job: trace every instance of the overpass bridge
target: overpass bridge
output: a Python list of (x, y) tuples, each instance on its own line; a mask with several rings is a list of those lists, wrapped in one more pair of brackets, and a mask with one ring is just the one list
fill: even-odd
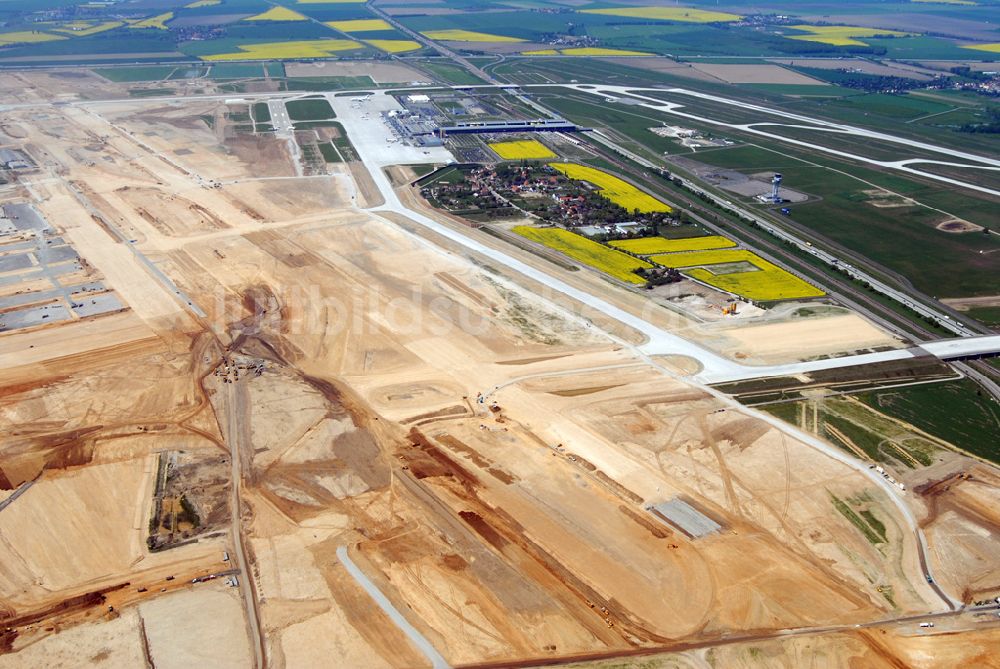
[(694, 376), (703, 383), (713, 384), (780, 376), (792, 376), (818, 371), (932, 356), (943, 361), (959, 361), (1000, 356), (1000, 335), (981, 336), (957, 338), (923, 343), (915, 347), (786, 364), (758, 366), (746, 365), (706, 367)]
[(989, 336), (968, 337), (923, 343), (918, 347), (943, 360), (967, 360), (994, 357), (1000, 355), (1000, 335), (987, 335)]

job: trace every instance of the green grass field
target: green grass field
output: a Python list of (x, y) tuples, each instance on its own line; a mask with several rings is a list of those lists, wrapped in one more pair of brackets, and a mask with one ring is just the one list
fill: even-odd
[(322, 143), (317, 145), (326, 163), (338, 163), (343, 161), (335, 146), (331, 143)]
[(314, 77), (288, 78), (283, 83), (283, 90), (294, 91), (326, 91), (347, 89), (370, 88), (378, 87), (369, 76), (333, 76), (331, 77)]
[(329, 102), (325, 99), (315, 99), (293, 100), (286, 103), (286, 108), (290, 118), (294, 121), (317, 121), (335, 118), (334, 112)]
[(176, 69), (172, 66), (137, 66), (133, 67), (118, 67), (100, 68), (92, 71), (104, 78), (117, 83), (130, 82), (153, 81), (159, 81), (168, 77)]
[(212, 65), (209, 77), (216, 80), (235, 79), (263, 78), (264, 74), (263, 67), (258, 63), (221, 63)]
[(993, 327), (1000, 326), (1000, 307), (976, 307), (968, 310), (967, 315), (986, 325)]
[(421, 69), (425, 70), (436, 79), (446, 84), (453, 85), (471, 85), (484, 83), (483, 81), (466, 70), (448, 61), (440, 60), (427, 60), (414, 63)]
[(131, 97), (141, 98), (167, 96), (175, 93), (174, 89), (170, 88), (152, 88), (150, 89), (129, 89), (128, 92)]
[(268, 104), (265, 102), (261, 102), (253, 104), (253, 117), (257, 123), (270, 123), (271, 117)]
[(1000, 406), (982, 392), (974, 382), (964, 379), (951, 382), (907, 387), (859, 394), (858, 399), (882, 412), (905, 421), (960, 448), (1000, 464), (1000, 443), (994, 437), (1000, 433)]

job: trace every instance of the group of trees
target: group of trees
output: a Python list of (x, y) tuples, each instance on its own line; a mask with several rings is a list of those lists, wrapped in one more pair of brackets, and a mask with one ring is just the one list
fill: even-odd
[(838, 69), (832, 70), (828, 69), (805, 67), (795, 67), (799, 71), (808, 75), (843, 87), (862, 90), (870, 92), (903, 91), (926, 87), (929, 83), (911, 78), (891, 75), (881, 75)]
[(640, 268), (635, 270), (636, 274), (646, 279), (645, 289), (650, 290), (657, 286), (681, 281), (683, 277), (678, 269), (662, 267), (655, 267), (651, 268)]
[(970, 123), (964, 124), (958, 129), (962, 132), (972, 133), (993, 134), (1000, 133), (1000, 108), (990, 107), (986, 111), (989, 120), (979, 123)]

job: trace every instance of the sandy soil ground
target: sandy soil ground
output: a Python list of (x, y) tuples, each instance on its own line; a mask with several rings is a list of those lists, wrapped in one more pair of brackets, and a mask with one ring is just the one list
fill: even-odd
[[(0, 514), (0, 664), (72, 664), (71, 647), (92, 663), (248, 666), (259, 630), (268, 664), (276, 669), (340, 661), (349, 666), (419, 667), (427, 662), (400, 627), (378, 608), (336, 555), (343, 546), (367, 578), (450, 663), (514, 662), (723, 642), (738, 634), (769, 636), (784, 628), (842, 626), (941, 608), (918, 567), (914, 540), (901, 513), (866, 476), (760, 418), (670, 375), (588, 324), (575, 305), (549, 303), (544, 287), (522, 284), (453, 246), (411, 232), (412, 222), (352, 208), (353, 172), (315, 179), (273, 178), (289, 158), (272, 146), (237, 149), (199, 117), (225, 113), (217, 104), (199, 100), (189, 106), (128, 103), (46, 109), (45, 124), (22, 112), (10, 112), (49, 170), (29, 184), (33, 198), (131, 307), (131, 316), (77, 344), (67, 327), (63, 349), (54, 330), (0, 378), (0, 488), (32, 485)], [(239, 504), (225, 513), (226, 529), (155, 554), (145, 547), (160, 454), (179, 451), (232, 468)], [(815, 319), (779, 314), (783, 322), (747, 322), (753, 335), (729, 321), (709, 325), (705, 340), (763, 359), (875, 345), (878, 331), (842, 313)], [(645, 506), (681, 496), (721, 528), (697, 540), (652, 515)], [(651, 308), (643, 296), (618, 289), (591, 272), (564, 272), (566, 279), (638, 313)], [(834, 499), (863, 508), (885, 526), (886, 542), (875, 547), (836, 507)], [(988, 543), (965, 541), (941, 559), (977, 565)], [(697, 321), (657, 306), (647, 317), (682, 332)], [(993, 579), (993, 566), (983, 565), (962, 586), (979, 593)], [(936, 516), (942, 537), (962, 532), (950, 506)], [(240, 570), (240, 589), (192, 579)], [(806, 651), (794, 641), (768, 652), (790, 662)], [(133, 249), (167, 275), (192, 305), (175, 295)], [(887, 653), (920, 652), (922, 640), (901, 639)], [(983, 515), (973, 502), (955, 495), (954, 508)], [(518, 249), (509, 252), (534, 264), (549, 262)]]
[(848, 313), (833, 313), (816, 317), (794, 318), (772, 323), (755, 324), (750, 322), (736, 323), (721, 323), (711, 329), (712, 334), (719, 338), (718, 349), (733, 358), (759, 364), (779, 363), (810, 359), (818, 356), (861, 351), (882, 347), (898, 348), (902, 345), (900, 341), (856, 314)]
[(240, 668), (250, 666), (251, 659), (244, 630), (245, 624), (239, 595), (232, 589), (220, 584), (193, 591), (177, 592), (145, 603), (138, 607), (142, 628), (148, 647), (150, 664), (157, 667), (176, 667), (207, 666)]
[(994, 591), (1000, 589), (1000, 559), (994, 549), (1000, 530), (1000, 515), (997, 511), (1000, 497), (995, 486), (1000, 480), (994, 469), (967, 459), (954, 464), (919, 486), (927, 502), (926, 516), (922, 520), (932, 544), (935, 557), (945, 568), (940, 576), (964, 601), (969, 603), (994, 597)]
[(720, 80), (730, 83), (762, 83), (804, 85), (826, 85), (824, 82), (777, 65), (766, 64), (762, 65), (724, 64), (693, 63), (693, 68)]
[(705, 81), (720, 82), (719, 78), (700, 69), (696, 68), (690, 63), (680, 63), (663, 57), (637, 57), (617, 58), (611, 57), (600, 59), (616, 64), (659, 72), (665, 72), (669, 74)]
[(862, 59), (853, 59), (795, 58), (793, 59), (768, 59), (772, 62), (802, 67), (839, 70), (844, 69), (877, 75), (907, 77), (919, 80), (930, 80), (934, 75), (933, 71), (890, 62), (885, 64), (877, 63)]
[(985, 296), (969, 298), (946, 298), (941, 301), (960, 311), (965, 311), (971, 308), (978, 307), (985, 307), (1000, 306), (1000, 294), (993, 296)]
[[(735, 643), (720, 647), (632, 658), (628, 666), (639, 666), (649, 669), (703, 669), (707, 667), (722, 667), (740, 669), (794, 669), (800, 667), (864, 667), (874, 669), (890, 669), (898, 667), (928, 669), (959, 666), (996, 667), (1000, 664), (991, 649), (1000, 638), (1000, 630), (994, 625), (980, 624), (981, 629), (958, 632), (943, 632), (888, 626), (857, 632), (842, 632), (824, 635), (810, 635)], [(610, 669), (623, 666), (622, 659), (566, 664), (572, 669)]]
[(198, 591), (183, 591), (169, 594), (142, 605), (124, 610), (107, 612), (90, 622), (62, 630), (10, 655), (0, 655), (0, 667), (44, 666), (51, 667), (108, 666), (115, 667), (155, 666), (170, 667), (210, 666), (217, 667), (247, 667), (251, 658), (247, 654), (240, 603), (232, 589), (221, 585), (207, 585)]

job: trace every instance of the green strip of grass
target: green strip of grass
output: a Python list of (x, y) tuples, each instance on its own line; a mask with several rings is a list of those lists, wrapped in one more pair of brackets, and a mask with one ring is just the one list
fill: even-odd
[(865, 537), (872, 545), (886, 542), (884, 534), (884, 526), (882, 526), (882, 534), (880, 534), (860, 515), (856, 512), (844, 501), (829, 493), (833, 504), (837, 510), (855, 526)]
[(1000, 464), (1000, 441), (996, 437), (1000, 432), (1000, 405), (980, 389), (978, 385), (967, 378), (956, 381), (862, 393), (857, 396), (859, 400), (890, 416), (903, 420), (966, 451)]

